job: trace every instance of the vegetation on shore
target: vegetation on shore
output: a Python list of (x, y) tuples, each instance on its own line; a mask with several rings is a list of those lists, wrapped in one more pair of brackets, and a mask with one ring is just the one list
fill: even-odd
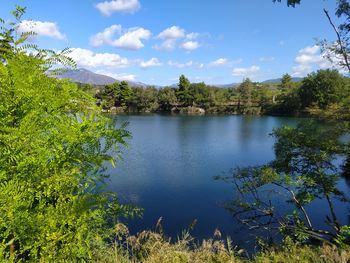
[[(337, 118), (349, 119), (350, 80), (334, 70), (319, 70), (318, 72), (310, 74), (299, 82), (293, 82), (289, 74), (282, 75), (281, 83), (271, 84), (254, 83), (249, 79), (245, 79), (238, 87), (222, 88), (209, 86), (204, 83), (191, 83), (183, 74), (179, 78), (178, 87), (166, 87), (157, 89), (153, 87), (130, 87), (126, 81), (100, 87), (96, 91), (90, 86), (84, 86), (95, 95), (102, 110), (116, 112), (155, 112), (192, 113), (196, 114), (210, 113), (256, 115), (262, 114), (269, 115), (285, 115), (289, 116), (332, 115)], [(192, 112), (191, 108), (202, 109)]]

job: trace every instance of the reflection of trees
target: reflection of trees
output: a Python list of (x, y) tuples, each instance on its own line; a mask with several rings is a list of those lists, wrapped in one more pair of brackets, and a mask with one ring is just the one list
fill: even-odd
[[(273, 131), (276, 142), (274, 147), (276, 156), (275, 160), (269, 164), (257, 167), (236, 168), (231, 176), (220, 178), (234, 185), (237, 191), (234, 199), (226, 204), (226, 208), (242, 223), (253, 229), (273, 231), (279, 230), (282, 234), (291, 236), (299, 240), (306, 240), (315, 239), (329, 242), (333, 242), (344, 229), (335, 210), (335, 201), (348, 202), (346, 195), (338, 189), (338, 182), (340, 178), (340, 171), (344, 166), (337, 164), (336, 160), (341, 155), (346, 155), (349, 142), (343, 142), (338, 139), (349, 130), (349, 126), (342, 124), (320, 124), (313, 121), (301, 123), (297, 128), (283, 127)], [(313, 224), (308, 206), (317, 200), (324, 202), (325, 216), (324, 220), (328, 227), (320, 229)]]

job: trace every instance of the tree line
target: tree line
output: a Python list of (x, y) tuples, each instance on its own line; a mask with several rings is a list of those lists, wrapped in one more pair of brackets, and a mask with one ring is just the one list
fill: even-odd
[(294, 82), (290, 74), (283, 74), (280, 83), (269, 83), (271, 84), (253, 82), (248, 78), (243, 80), (241, 84), (228, 88), (223, 88), (207, 85), (203, 82), (197, 83), (191, 83), (185, 75), (180, 75), (178, 85), (160, 88), (150, 87), (130, 87), (126, 81), (118, 82), (108, 85), (97, 87), (95, 95), (100, 106), (105, 110), (117, 109), (124, 112), (165, 112), (176, 111), (185, 107), (197, 107), (202, 108), (209, 113), (250, 114), (287, 115), (293, 116), (298, 115), (319, 114), (336, 114), (348, 118), (350, 92), (349, 79), (345, 77), (335, 70), (320, 70), (306, 76), (302, 81)]

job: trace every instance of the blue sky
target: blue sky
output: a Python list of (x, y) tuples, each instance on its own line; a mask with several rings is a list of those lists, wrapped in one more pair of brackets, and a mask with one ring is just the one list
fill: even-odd
[(0, 0), (0, 18), (10, 19), (10, 12), (16, 4), (27, 7), (27, 12), (22, 23), (19, 27), (19, 31), (32, 30), (38, 32), (34, 40), (42, 47), (58, 50), (68, 47), (72, 48), (71, 56), (77, 61), (78, 66), (119, 79), (139, 81), (149, 84), (166, 85), (176, 83), (180, 74), (184, 74), (193, 82), (203, 81), (209, 84), (224, 84), (242, 81), (246, 76), (255, 81), (261, 81), (272, 78), (276, 78), (287, 72), (293, 76), (302, 77), (314, 70), (330, 66), (320, 53), (319, 47), (315, 45), (317, 39), (335, 39), (322, 9), (327, 8), (333, 16), (336, 0), (303, 0), (301, 5), (295, 8), (287, 7), (286, 0), (275, 4), (270, 0), (178, 0), (174, 1), (166, 0), (49, 0), (26, 0), (20, 1)]

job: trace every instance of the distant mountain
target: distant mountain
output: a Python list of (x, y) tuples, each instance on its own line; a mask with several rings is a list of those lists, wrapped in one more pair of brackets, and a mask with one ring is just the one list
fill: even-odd
[(55, 75), (53, 76), (59, 79), (69, 79), (74, 82), (77, 82), (87, 84), (100, 85), (104, 85), (111, 84), (117, 81), (117, 80), (111, 77), (105, 75), (99, 74), (97, 74), (88, 70), (81, 68), (80, 69), (70, 70), (66, 70), (59, 74), (60, 75)]
[[(274, 84), (281, 83), (282, 78), (278, 78), (274, 79), (269, 79), (262, 82), (260, 83), (269, 84)], [(297, 77), (293, 77), (292, 80), (294, 82), (298, 82), (303, 80), (303, 78)]]
[[(70, 70), (66, 70), (61, 73), (58, 75), (54, 75), (55, 78), (62, 79), (71, 79), (71, 81), (81, 83), (95, 85), (106, 85), (122, 81), (105, 75), (99, 74), (98, 74), (83, 68), (78, 68), (80, 69)], [(129, 85), (132, 86), (140, 86), (144, 87), (149, 85), (140, 82), (136, 82), (128, 81)]]

